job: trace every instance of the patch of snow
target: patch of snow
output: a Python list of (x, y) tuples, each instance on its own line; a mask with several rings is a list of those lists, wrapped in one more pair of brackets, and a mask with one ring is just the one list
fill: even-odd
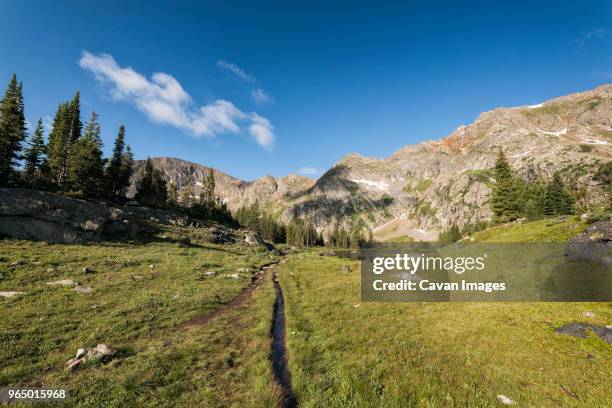
[(364, 184), (368, 187), (373, 187), (378, 189), (384, 191), (388, 190), (388, 184), (384, 182), (378, 182), (365, 179), (351, 179), (350, 181), (360, 184)]
[(567, 132), (567, 128), (563, 128), (562, 130), (556, 132), (552, 132), (541, 130), (543, 129), (536, 128), (538, 132), (545, 134), (554, 136), (558, 136), (565, 135)]
[(518, 158), (526, 156), (534, 149), (532, 148), (528, 150), (527, 151), (522, 153), (516, 154), (509, 156), (512, 158)]
[(543, 106), (543, 103), (539, 103), (541, 104), (529, 105), (528, 104), (527, 108), (532, 109), (539, 108)]
[(587, 144), (598, 145), (607, 145), (608, 143), (609, 142), (601, 140), (593, 139), (587, 139), (581, 138), (581, 140)]
[(395, 221), (397, 219), (393, 219), (389, 221), (388, 222), (383, 224), (379, 226), (374, 228), (373, 232), (379, 231), (386, 227), (387, 226), (391, 223)]

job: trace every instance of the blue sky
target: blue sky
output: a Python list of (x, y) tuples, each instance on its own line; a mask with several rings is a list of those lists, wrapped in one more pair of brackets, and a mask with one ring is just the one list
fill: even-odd
[(546, 99), (612, 82), (612, 2), (608, 1), (469, 2), (308, 2), (220, 1), (212, 2), (62, 1), (0, 1), (0, 80), (6, 83), (14, 71), (24, 83), (27, 119), (51, 118), (59, 102), (70, 98), (79, 89), (82, 96), (84, 121), (93, 108), (100, 116), (106, 153), (110, 150), (119, 125), (123, 123), (136, 157), (173, 156), (215, 167), (239, 178), (252, 179), (268, 174), (278, 176), (306, 169), (325, 170), (350, 151), (383, 158), (406, 144), (443, 137), (460, 125), (472, 122), (480, 112), (499, 106), (513, 106), (538, 103)]

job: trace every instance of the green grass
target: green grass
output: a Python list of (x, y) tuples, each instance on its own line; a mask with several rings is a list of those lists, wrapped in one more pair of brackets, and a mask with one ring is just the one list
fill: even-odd
[(586, 225), (574, 216), (565, 216), (563, 217), (553, 218), (521, 223), (506, 224), (495, 226), (473, 234), (474, 240), (478, 242), (564, 242), (581, 232), (585, 229)]
[[(269, 339), (274, 294), (270, 279), (258, 289), (245, 307), (230, 311), (200, 327), (182, 328), (180, 324), (196, 316), (216, 308), (234, 298), (250, 281), (250, 273), (240, 280), (224, 278), (225, 274), (236, 273), (239, 268), (255, 269), (272, 260), (270, 253), (248, 247), (199, 243), (187, 246), (169, 242), (146, 244), (59, 245), (13, 240), (0, 241), (1, 290), (26, 291), (26, 295), (8, 299), (0, 298), (0, 386), (41, 384), (47, 387), (69, 388), (71, 396), (68, 406), (254, 406), (275, 406), (279, 395), (268, 361)], [(63, 365), (81, 347), (92, 347), (102, 342), (118, 350), (118, 356), (107, 364), (89, 364), (70, 373)], [(50, 287), (45, 282), (70, 278), (94, 289), (91, 294), (79, 294), (69, 287)], [(203, 272), (215, 270), (220, 274), (215, 277), (204, 277)], [(83, 267), (91, 268), (96, 273), (84, 274)]]
[(420, 192), (424, 191), (432, 185), (433, 180), (428, 178), (422, 179), (418, 179), (409, 176), (407, 184), (403, 187), (402, 191), (409, 193), (413, 191), (416, 192)]
[[(565, 323), (586, 320), (592, 323), (604, 325), (611, 323), (612, 311), (609, 304), (575, 303), (362, 303), (360, 299), (360, 276), (357, 262), (320, 256), (313, 252), (302, 259), (294, 258), (280, 268), (279, 276), (285, 295), (289, 356), (294, 389), (301, 407), (501, 407), (496, 395), (503, 394), (516, 401), (518, 406), (557, 407), (604, 407), (612, 404), (608, 381), (612, 372), (611, 360), (612, 348), (598, 338), (579, 339), (555, 334), (553, 329)], [(341, 273), (340, 264), (353, 265), (352, 273)], [(596, 313), (594, 318), (584, 318), (584, 311)]]

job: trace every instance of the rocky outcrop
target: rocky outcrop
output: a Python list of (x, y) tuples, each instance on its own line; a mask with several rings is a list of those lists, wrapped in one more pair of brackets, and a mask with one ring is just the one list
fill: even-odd
[(14, 238), (43, 240), (54, 243), (75, 243), (91, 241), (100, 241), (104, 233), (129, 230), (130, 225), (125, 213), (121, 209), (109, 206), (105, 204), (71, 198), (45, 192), (26, 189), (18, 189), (0, 188), (0, 234)]

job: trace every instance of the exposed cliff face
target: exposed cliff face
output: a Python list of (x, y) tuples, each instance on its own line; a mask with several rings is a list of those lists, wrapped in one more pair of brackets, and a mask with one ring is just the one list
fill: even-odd
[[(250, 204), (256, 201), (260, 203), (274, 203), (276, 209), (291, 199), (291, 194), (306, 190), (314, 184), (314, 180), (294, 174), (278, 178), (266, 176), (253, 181), (242, 181), (218, 170), (214, 169), (215, 183), (215, 194), (223, 199), (233, 212), (244, 205)], [(199, 197), (206, 175), (210, 168), (202, 165), (179, 159), (162, 157), (152, 159), (155, 167), (162, 171), (167, 182), (176, 184), (180, 193), (186, 186), (190, 175), (191, 176), (195, 198)], [(145, 161), (136, 161), (134, 174), (128, 196), (132, 197), (135, 193), (135, 182), (141, 171)]]
[[(487, 203), (492, 183), (490, 169), (494, 164), (498, 149), (502, 147), (514, 168), (526, 179), (549, 176), (561, 169), (567, 182), (587, 186), (594, 201), (602, 198), (602, 191), (589, 177), (600, 163), (612, 160), (612, 85), (604, 85), (592, 91), (564, 96), (539, 105), (497, 109), (481, 114), (473, 124), (460, 127), (445, 138), (402, 148), (386, 159), (373, 159), (354, 154), (346, 156), (316, 181), (294, 175), (281, 178), (265, 177), (252, 182), (241, 181), (217, 171), (217, 194), (225, 199), (232, 211), (246, 203), (257, 200), (276, 212), (284, 222), (296, 217), (310, 217), (320, 230), (330, 229), (335, 222), (346, 223), (351, 219), (360, 218), (371, 227), (380, 239), (406, 235), (419, 239), (435, 239), (440, 231), (455, 222), (461, 225), (491, 218), (491, 212)], [(155, 159), (155, 165), (163, 169), (167, 179), (175, 181), (181, 188), (188, 174), (192, 174), (195, 182), (202, 181), (206, 167), (174, 159)]]

